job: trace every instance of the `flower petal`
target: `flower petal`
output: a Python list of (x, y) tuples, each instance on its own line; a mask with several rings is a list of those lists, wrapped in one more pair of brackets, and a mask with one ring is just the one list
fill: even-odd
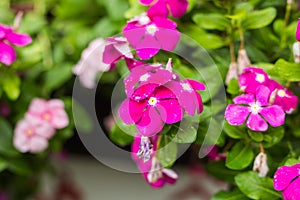
[(134, 101), (130, 99), (125, 99), (122, 103), (119, 109), (119, 114), (121, 119), (127, 124), (131, 124), (135, 123), (140, 120), (143, 114), (143, 110), (144, 110), (146, 106), (146, 102), (143, 101), (139, 102)]
[(188, 1), (186, 0), (167, 0), (168, 4), (170, 8), (171, 13), (173, 17), (178, 18), (182, 16), (186, 13), (188, 6)]
[(249, 104), (254, 102), (255, 100), (254, 95), (252, 94), (243, 94), (239, 96), (238, 96), (233, 99), (233, 102), (236, 104), (244, 104), (249, 105)]
[(300, 179), (299, 177), (291, 183), (282, 193), (283, 196), (285, 200), (295, 200), (299, 199), (300, 195)]
[(157, 1), (155, 4), (148, 9), (147, 13), (149, 17), (153, 17), (158, 16), (166, 18), (168, 17), (169, 12), (167, 8), (166, 2), (164, 1)]
[(161, 121), (161, 117), (158, 113), (155, 108), (151, 106), (144, 111), (140, 121), (136, 124), (137, 126), (137, 128), (142, 135), (147, 136), (152, 136), (158, 133), (162, 130), (164, 124), (162, 120)]
[(259, 114), (255, 114), (251, 113), (246, 123), (246, 126), (252, 130), (254, 131), (258, 131), (262, 132), (267, 130), (268, 129), (268, 125), (262, 118)]
[(178, 178), (178, 176), (173, 170), (164, 168), (163, 170), (162, 168), (162, 172), (164, 176), (165, 181), (170, 184), (175, 184)]
[(6, 39), (11, 43), (18, 46), (25, 46), (31, 43), (32, 41), (32, 40), (30, 36), (26, 34), (18, 33), (11, 32), (11, 33), (6, 35)]
[(159, 112), (162, 117), (161, 117), (166, 124), (170, 124), (178, 122), (182, 120), (183, 116), (183, 111), (178, 102), (176, 99), (169, 99), (167, 100), (160, 100), (157, 106), (157, 108)]
[(175, 29), (177, 26), (178, 25), (174, 22), (166, 18), (161, 17), (157, 16), (158, 17), (154, 17), (152, 18), (155, 25), (160, 28), (169, 29)]
[(140, 3), (147, 6), (148, 5), (149, 5), (154, 1), (152, 0), (139, 0)]
[(54, 129), (50, 124), (46, 123), (43, 123), (35, 125), (35, 133), (41, 137), (43, 137), (47, 139), (51, 138), (55, 133), (55, 130)]
[(113, 44), (108, 44), (110, 45), (106, 45), (104, 49), (103, 56), (103, 62), (107, 64), (111, 64), (117, 61), (118, 60), (119, 60), (122, 55), (119, 51), (116, 50)]
[(166, 51), (170, 51), (174, 50), (180, 38), (180, 32), (179, 32), (176, 30), (167, 29), (163, 28), (159, 28), (159, 29), (155, 35), (158, 41), (161, 46), (162, 49)]
[(132, 47), (135, 48), (136, 48), (139, 43), (140, 43), (142, 39), (145, 34), (146, 31), (144, 27), (140, 27), (136, 26), (132, 23), (128, 23), (123, 30), (123, 34), (124, 36)]
[(131, 99), (135, 100), (136, 101), (140, 101), (145, 99), (151, 96), (154, 91), (158, 85), (156, 84), (149, 83), (149, 84), (142, 85), (135, 90), (131, 97)]
[(165, 99), (176, 98), (176, 95), (169, 89), (163, 86), (159, 86), (161, 87), (158, 87), (156, 93), (155, 92), (155, 97), (159, 99)]
[(66, 127), (69, 123), (69, 119), (67, 114), (64, 109), (57, 109), (53, 110), (53, 119), (51, 120), (51, 124), (57, 129), (61, 129)]
[(6, 65), (11, 65), (16, 59), (16, 54), (14, 48), (9, 45), (3, 42), (0, 42), (0, 62), (4, 63)]
[(274, 189), (279, 191), (282, 190), (286, 189), (292, 181), (294, 179), (298, 176), (299, 176), (299, 171), (296, 167), (290, 166), (283, 166), (279, 168), (278, 169), (275, 173), (274, 178)]
[(160, 49), (160, 45), (159, 44), (153, 36), (149, 34), (145, 34), (144, 39), (138, 44), (137, 44), (136, 48), (137, 54), (142, 60), (146, 60), (152, 57), (157, 54)]
[(257, 86), (256, 93), (256, 98), (257, 102), (261, 105), (259, 106), (265, 106), (269, 105), (270, 89), (267, 87), (262, 85), (258, 87)]
[(283, 110), (280, 106), (274, 105), (269, 107), (263, 108), (260, 112), (260, 113), (267, 121), (271, 126), (275, 127), (283, 125), (285, 120), (285, 114)]
[(32, 137), (29, 142), (30, 144), (30, 150), (28, 150), (32, 153), (38, 153), (45, 150), (48, 146), (48, 140), (44, 138), (37, 135), (37, 136)]
[(225, 111), (225, 118), (229, 123), (230, 124), (236, 126), (243, 124), (245, 121), (250, 112), (249, 109), (249, 107), (244, 106), (234, 105), (230, 104), (232, 105), (228, 105)]
[(187, 79), (188, 83), (191, 85), (194, 90), (205, 90), (206, 88), (204, 84), (195, 80), (189, 79)]

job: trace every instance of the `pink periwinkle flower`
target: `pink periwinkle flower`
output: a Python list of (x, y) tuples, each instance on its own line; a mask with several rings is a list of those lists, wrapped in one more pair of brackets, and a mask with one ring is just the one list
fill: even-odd
[(25, 118), (17, 123), (14, 133), (14, 138), (13, 142), (16, 149), (23, 153), (27, 152), (36, 153), (43, 151), (48, 147), (48, 140), (54, 135), (55, 131), (55, 130), (50, 124), (41, 122), (37, 123), (34, 123), (31, 119)]
[(105, 48), (106, 43), (107, 44), (105, 40), (101, 38), (96, 38), (98, 39), (93, 40), (89, 45), (82, 53), (80, 61), (77, 64), (73, 69), (73, 73), (79, 76), (80, 81), (84, 87), (89, 88), (91, 89), (95, 87), (95, 83), (97, 75), (99, 72), (103, 72), (108, 71), (111, 67), (112, 69), (113, 65), (107, 64), (102, 61), (103, 57), (103, 53)]
[(132, 159), (136, 162), (139, 169), (142, 173), (144, 178), (152, 187), (157, 188), (163, 187), (166, 183), (171, 184), (175, 184), (177, 179), (178, 179), (178, 175), (174, 171), (170, 169), (163, 168), (160, 163), (156, 156), (157, 144), (158, 136), (148, 137), (143, 136), (137, 133), (132, 144)]
[(18, 46), (25, 46), (31, 43), (32, 41), (31, 37), (29, 35), (20, 33), (16, 33), (13, 28), (14, 27), (7, 26), (0, 24), (0, 62), (1, 62), (6, 65), (11, 65), (16, 59), (16, 53), (14, 49), (10, 44), (12, 44)]
[(265, 87), (270, 79), (268, 76), (268, 75), (263, 69), (259, 68), (251, 67), (247, 67), (249, 68), (244, 68), (243, 73), (240, 75), (239, 80), (239, 84), (242, 91), (249, 93), (255, 93), (257, 88), (258, 87), (262, 85), (265, 85)]
[(300, 19), (299, 17), (297, 26), (296, 31), (296, 38), (299, 42), (300, 40)]
[(157, 54), (160, 49), (167, 51), (172, 51), (176, 46), (178, 42), (180, 37), (180, 33), (176, 30), (177, 24), (170, 20), (159, 16), (149, 17), (144, 13), (128, 21), (126, 25), (123, 30), (123, 34), (126, 38), (131, 46), (136, 50), (137, 54), (141, 59), (146, 60), (152, 57)]
[[(158, 0), (149, 8), (148, 13), (149, 16), (155, 16), (168, 17), (168, 16), (170, 12), (172, 16), (176, 18), (178, 18), (182, 16), (186, 13), (188, 6), (188, 1), (186, 0)], [(148, 6), (154, 2), (154, 0), (139, 0), (141, 4)]]
[(181, 121), (183, 117), (183, 112), (185, 111), (190, 115), (202, 112), (203, 108), (201, 97), (196, 90), (202, 90), (206, 87), (201, 83), (193, 80), (179, 80), (179, 76), (166, 69), (164, 69), (159, 66), (142, 66), (134, 68), (129, 76), (125, 80), (125, 90), (128, 98), (121, 104), (119, 112), (122, 120), (128, 124), (136, 124), (137, 128), (142, 135), (149, 136), (159, 133), (162, 130), (164, 123), (171, 124)]
[(225, 111), (225, 118), (231, 125), (238, 126), (242, 124), (246, 121), (246, 126), (254, 131), (265, 131), (269, 128), (267, 122), (274, 127), (280, 126), (284, 124), (285, 114), (283, 110), (280, 106), (276, 105), (270, 105), (269, 103), (270, 91), (268, 87), (264, 86), (259, 86), (256, 90), (256, 94), (243, 94), (233, 99), (234, 104), (228, 105)]
[(36, 99), (33, 99), (26, 114), (26, 118), (31, 121), (31, 123), (37, 124), (42, 123), (46, 123), (50, 125), (52, 127), (56, 129), (60, 129), (66, 127), (69, 123), (68, 115), (64, 109), (64, 104), (61, 100), (57, 99), (52, 99), (48, 101), (38, 98), (34, 98)]
[(112, 64), (119, 60), (119, 59), (124, 58), (133, 59), (133, 54), (132, 56), (131, 50), (127, 41), (126, 38), (122, 37), (112, 37), (106, 39), (108, 43), (108, 44), (105, 45), (105, 48), (103, 54), (103, 62), (107, 64)]
[(274, 176), (274, 189), (280, 191), (282, 191), (282, 194), (284, 198), (284, 200), (296, 200), (300, 198), (300, 163), (299, 163), (292, 166), (283, 166), (277, 169)]
[(133, 59), (125, 58), (125, 61), (127, 66), (130, 71), (134, 68), (140, 66), (146, 65), (147, 63), (137, 60)]

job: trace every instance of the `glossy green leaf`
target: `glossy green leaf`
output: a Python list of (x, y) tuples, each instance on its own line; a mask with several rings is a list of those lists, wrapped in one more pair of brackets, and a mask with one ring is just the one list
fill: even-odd
[(281, 196), (278, 192), (273, 189), (273, 181), (272, 179), (268, 177), (262, 178), (259, 177), (257, 172), (251, 171), (239, 174), (235, 177), (235, 181), (240, 190), (248, 197), (252, 199), (266, 199), (275, 200), (281, 198)]
[(2, 73), (1, 71), (0, 76), (0, 82), (2, 85), (4, 91), (9, 99), (14, 100), (16, 100), (19, 96), (21, 91), (20, 90), (20, 86), (21, 82), (19, 77), (17, 75), (10, 71)]
[(158, 142), (159, 142), (159, 148), (157, 151), (157, 156), (159, 160), (161, 165), (164, 167), (170, 167), (173, 165), (177, 158), (177, 144), (172, 141), (172, 138), (166, 135), (162, 135), (164, 136), (161, 136)]
[(260, 10), (254, 11), (249, 13), (242, 22), (242, 25), (243, 29), (256, 29), (264, 27), (268, 25), (275, 19), (276, 15), (276, 9), (272, 7), (271, 7)]
[(195, 122), (193, 121), (192, 117), (186, 117), (181, 121), (179, 125), (176, 125), (175, 131), (173, 131), (173, 134), (175, 134), (172, 141), (178, 143), (191, 143), (195, 141), (197, 134), (197, 130), (194, 125)]
[(243, 126), (234, 126), (230, 125), (227, 121), (225, 121), (224, 126), (224, 130), (227, 135), (232, 138), (237, 139), (244, 138), (246, 133), (245, 127)]
[(235, 95), (239, 94), (240, 90), (239, 84), (237, 79), (234, 78), (230, 80), (226, 90), (229, 94)]
[(224, 15), (216, 13), (205, 13), (207, 14), (198, 13), (193, 16), (193, 21), (199, 26), (204, 29), (211, 30), (225, 30), (229, 28), (230, 27), (230, 23), (229, 21)]
[(244, 144), (243, 142), (237, 142), (227, 154), (226, 161), (226, 167), (227, 167), (234, 170), (239, 170), (244, 169), (249, 166), (252, 162), (254, 157), (254, 154), (251, 148), (251, 144), (247, 143), (248, 144)]
[(272, 147), (274, 145), (280, 142), (284, 136), (284, 132), (285, 132), (284, 128), (282, 126), (280, 127), (276, 127), (276, 128), (269, 126), (268, 130), (262, 135), (264, 135), (264, 139), (263, 146), (266, 148)]
[(262, 133), (261, 132), (257, 132), (249, 130), (248, 129), (248, 134), (253, 141), (258, 142), (262, 142), (264, 138)]
[(279, 59), (275, 64), (275, 69), (278, 75), (282, 78), (288, 81), (293, 81), (297, 82), (300, 81), (300, 64), (298, 63), (294, 63), (288, 62), (283, 59)]
[(130, 125), (125, 124), (125, 123), (120, 120), (116, 121), (118, 122), (115, 122), (109, 134), (110, 139), (117, 144), (121, 146), (123, 146), (130, 145), (133, 141), (133, 135), (138, 132), (137, 131), (136, 128), (134, 124)]
[(213, 196), (211, 200), (248, 200), (248, 199), (239, 189), (235, 189), (235, 190), (229, 192), (223, 191), (221, 191), (217, 193)]

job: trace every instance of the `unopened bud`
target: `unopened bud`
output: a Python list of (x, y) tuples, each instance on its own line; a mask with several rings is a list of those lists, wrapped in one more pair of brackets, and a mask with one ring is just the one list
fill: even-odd
[(245, 49), (240, 49), (238, 53), (237, 64), (238, 62), (238, 74), (242, 74), (244, 69), (244, 68), (249, 67), (251, 63), (248, 57), (247, 53)]
[(267, 174), (269, 170), (269, 168), (267, 162), (267, 155), (264, 153), (263, 152), (259, 153), (256, 157), (254, 162), (253, 169), (254, 171), (258, 171), (259, 173), (259, 177), (265, 177)]
[(229, 70), (228, 70), (225, 82), (226, 85), (228, 85), (231, 79), (235, 78), (238, 79), (238, 71), (237, 64), (236, 62), (232, 62), (231, 64), (230, 62)]

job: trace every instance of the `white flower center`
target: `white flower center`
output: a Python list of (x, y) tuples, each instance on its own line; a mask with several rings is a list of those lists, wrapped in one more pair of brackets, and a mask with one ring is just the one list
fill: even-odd
[(151, 98), (148, 100), (149, 105), (154, 106), (156, 105), (158, 101), (157, 98), (153, 97), (149, 97)]
[(255, 80), (259, 82), (259, 83), (263, 83), (265, 80), (265, 76), (262, 74), (257, 74)]
[(181, 83), (182, 88), (187, 91), (192, 91), (192, 89), (188, 83)]
[(258, 114), (260, 112), (261, 108), (261, 106), (255, 103), (256, 104), (251, 105), (251, 107), (250, 108), (252, 113), (254, 114)]
[(147, 79), (151, 76), (147, 73), (145, 74), (140, 77), (140, 81), (147, 81)]
[(277, 93), (279, 97), (285, 97), (286, 94), (284, 90), (281, 89), (280, 91), (279, 89)]
[(157, 25), (152, 24), (150, 26), (149, 24), (146, 28), (147, 33), (151, 34), (149, 35), (154, 35), (158, 30), (159, 29), (155, 26)]

